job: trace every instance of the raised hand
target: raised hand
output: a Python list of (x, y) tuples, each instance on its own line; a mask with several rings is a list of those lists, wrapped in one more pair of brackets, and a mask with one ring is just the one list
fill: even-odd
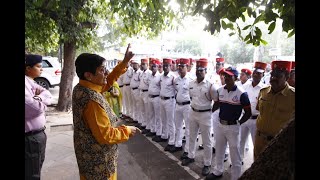
[(128, 49), (131, 47), (131, 44), (129, 43), (126, 50), (124, 58), (123, 62), (124, 61), (126, 63), (128, 63), (134, 55), (134, 53), (131, 53), (133, 52)]

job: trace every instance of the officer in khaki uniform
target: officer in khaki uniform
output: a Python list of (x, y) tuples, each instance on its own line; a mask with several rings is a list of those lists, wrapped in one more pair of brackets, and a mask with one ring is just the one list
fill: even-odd
[(256, 122), (257, 128), (254, 145), (254, 160), (262, 152), (270, 141), (287, 123), (290, 119), (292, 115), (295, 111), (295, 88), (288, 85), (287, 81), (291, 70), (291, 61), (272, 61), (271, 66), (272, 70), (270, 80), (270, 85), (260, 90), (256, 109), (260, 112)]

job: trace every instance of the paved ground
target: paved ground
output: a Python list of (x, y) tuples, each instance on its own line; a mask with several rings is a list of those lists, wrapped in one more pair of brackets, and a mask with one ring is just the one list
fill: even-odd
[[(126, 143), (119, 144), (118, 175), (118, 180), (177, 180), (182, 179), (186, 180), (201, 179), (205, 179), (201, 174), (203, 153), (203, 149), (196, 152), (195, 162), (186, 167), (181, 165), (179, 158), (182, 152), (170, 153), (162, 151), (166, 144), (167, 143), (155, 143), (149, 137), (139, 134)], [(55, 112), (53, 107), (50, 107), (47, 114), (47, 128), (46, 130), (48, 138), (47, 143), (46, 156), (42, 171), (42, 180), (70, 180), (79, 179), (79, 174), (73, 147), (72, 114), (70, 113), (59, 113)], [(253, 161), (252, 148), (252, 144), (250, 141), (250, 150), (246, 153), (244, 161), (243, 171), (249, 167)], [(225, 164), (225, 172), (222, 180), (230, 179), (230, 158)], [(213, 154), (212, 167), (215, 163), (215, 159)], [(53, 103), (57, 103), (57, 97), (56, 96)], [(52, 91), (58, 90), (56, 88), (51, 90)]]

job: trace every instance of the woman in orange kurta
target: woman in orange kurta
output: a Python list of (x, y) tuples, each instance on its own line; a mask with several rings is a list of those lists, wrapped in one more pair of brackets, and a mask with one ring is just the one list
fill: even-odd
[(80, 80), (79, 84), (76, 85), (73, 91), (72, 103), (74, 132), (74, 147), (80, 174), (80, 179), (110, 179), (115, 180), (117, 179), (116, 170), (118, 153), (117, 144), (128, 140), (133, 135), (140, 131), (139, 129), (133, 126), (123, 126), (115, 127), (115, 123), (117, 118), (103, 96), (102, 93), (110, 83), (112, 85), (116, 78), (120, 76), (129, 61), (133, 55), (129, 50), (128, 52), (129, 46), (128, 47), (124, 59), (109, 76), (106, 75), (106, 60), (100, 56), (95, 54), (84, 53), (77, 57), (75, 64), (76, 66), (76, 72)]

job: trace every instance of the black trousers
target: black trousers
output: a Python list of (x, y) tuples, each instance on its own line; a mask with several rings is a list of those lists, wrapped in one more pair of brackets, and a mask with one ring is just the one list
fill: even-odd
[(25, 136), (25, 180), (39, 180), (41, 176), (41, 170), (45, 157), (45, 153), (47, 137), (46, 133), (44, 131), (37, 134), (28, 136)]

